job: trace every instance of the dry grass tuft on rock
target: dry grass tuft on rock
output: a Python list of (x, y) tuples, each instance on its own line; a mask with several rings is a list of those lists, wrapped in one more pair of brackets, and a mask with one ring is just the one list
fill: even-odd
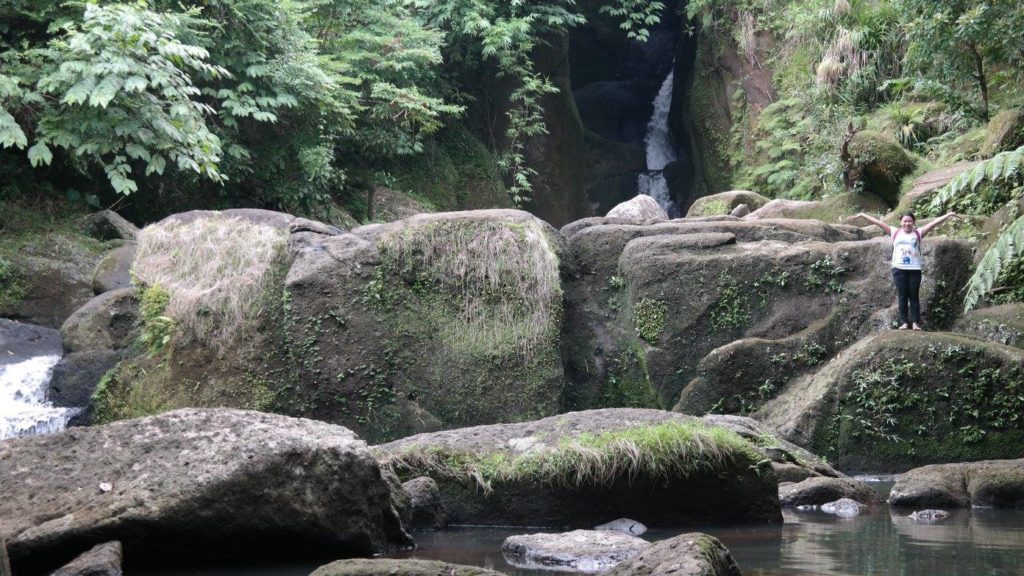
[(444, 221), (415, 225), (382, 239), (379, 248), (386, 264), (408, 284), (415, 287), (436, 288), (437, 292), (450, 295), (450, 301), (458, 305), (454, 320), (442, 324), (440, 336), (454, 348), (486, 353), (514, 348), (525, 356), (548, 344), (552, 326), (557, 324), (561, 307), (561, 291), (557, 256), (542, 228), (536, 226), (516, 223)]
[(215, 215), (187, 223), (171, 220), (147, 226), (140, 234), (132, 273), (134, 281), (141, 288), (160, 286), (170, 294), (164, 315), (174, 320), (178, 336), (192, 339), (221, 349), (236, 337), (247, 320), (259, 313), (258, 304), (271, 267), (283, 256), (287, 241), (287, 231), (269, 226), (252, 223), (241, 219)]

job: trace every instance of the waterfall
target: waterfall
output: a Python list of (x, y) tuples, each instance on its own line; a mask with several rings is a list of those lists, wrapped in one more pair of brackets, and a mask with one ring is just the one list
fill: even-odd
[(665, 211), (670, 213), (673, 206), (667, 182), (662, 173), (664, 167), (678, 158), (672, 143), (668, 125), (668, 119), (673, 90), (674, 62), (672, 68), (664, 80), (654, 101), (654, 109), (648, 124), (644, 140), (646, 155), (646, 164), (647, 172), (638, 176), (638, 194), (644, 194), (653, 197)]
[(59, 355), (34, 356), (19, 362), (0, 366), (0, 439), (49, 433), (63, 430), (69, 419), (79, 412), (78, 408), (55, 408), (45, 400), (46, 390), (54, 368), (60, 359)]

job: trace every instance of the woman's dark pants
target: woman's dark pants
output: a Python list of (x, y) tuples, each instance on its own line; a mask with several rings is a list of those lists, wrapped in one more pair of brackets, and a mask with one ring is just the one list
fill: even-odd
[(892, 273), (898, 296), (899, 319), (900, 325), (909, 325), (920, 322), (919, 290), (923, 273), (919, 270), (904, 270), (893, 268)]

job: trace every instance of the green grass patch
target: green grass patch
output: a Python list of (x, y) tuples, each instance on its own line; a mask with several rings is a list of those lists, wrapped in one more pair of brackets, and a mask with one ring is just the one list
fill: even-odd
[(662, 481), (702, 474), (722, 474), (741, 466), (755, 466), (762, 458), (750, 443), (734, 432), (694, 421), (690, 422), (669, 422), (594, 434), (584, 434), (561, 441), (556, 447), (519, 454), (499, 453), (480, 455), (437, 447), (426, 448), (414, 447), (399, 454), (383, 457), (381, 464), (404, 476), (427, 474), (442, 478), (476, 482), (486, 493), (492, 491), (494, 484), (527, 482), (561, 487), (608, 486), (620, 479)]

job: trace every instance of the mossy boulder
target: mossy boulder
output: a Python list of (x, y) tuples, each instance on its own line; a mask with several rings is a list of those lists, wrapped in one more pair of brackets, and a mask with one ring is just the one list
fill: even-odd
[(895, 138), (886, 134), (866, 130), (858, 132), (850, 139), (848, 148), (850, 159), (847, 169), (847, 179), (851, 182), (862, 182), (864, 191), (881, 198), (891, 206), (898, 205), (902, 179), (913, 171), (916, 163)]
[(668, 215), (655, 199), (650, 196), (643, 194), (638, 194), (631, 199), (617, 205), (608, 212), (607, 217), (614, 218), (624, 218), (636, 220), (668, 220)]
[(963, 463), (931, 465), (913, 469), (899, 477), (890, 492), (889, 501), (890, 506), (902, 508), (1019, 508), (1024, 507), (1024, 459), (1011, 460), (994, 460)]
[(979, 458), (1020, 458), (1024, 429), (1019, 417), (1024, 411), (1021, 389), (1024, 384), (1024, 353), (1019, 349), (951, 333), (895, 330), (866, 338), (851, 346), (816, 373), (794, 380), (777, 396), (754, 413), (755, 417), (776, 428), (783, 437), (827, 457), (845, 470), (900, 471), (928, 463), (971, 460)]
[(835, 223), (843, 222), (847, 218), (860, 212), (884, 212), (888, 207), (885, 201), (873, 194), (862, 192), (848, 192), (821, 200), (809, 201), (778, 199), (771, 200), (745, 217), (751, 219), (780, 218), (807, 219), (816, 219), (824, 222)]
[(1024, 348), (1024, 303), (1011, 303), (971, 311), (958, 318), (951, 330), (986, 340), (1020, 348)]
[[(820, 288), (804, 288), (801, 282), (786, 282), (786, 278), (805, 278), (809, 266), (826, 255), (827, 247), (815, 256), (810, 249), (787, 244), (816, 240), (852, 240), (863, 237), (863, 232), (854, 228), (827, 225), (814, 220), (771, 220), (750, 222), (727, 217), (704, 220), (689, 219), (651, 225), (603, 223), (596, 218), (564, 228), (569, 244), (562, 348), (567, 377), (574, 385), (565, 391), (565, 406), (576, 409), (605, 406), (672, 407), (682, 389), (695, 374), (696, 365), (705, 354), (759, 326), (759, 321), (776, 316), (773, 292), (804, 290), (796, 299), (821, 298)], [(796, 332), (815, 319), (802, 310), (796, 317)], [(784, 287), (765, 280), (780, 278)], [(825, 299), (838, 297), (825, 291)], [(792, 311), (801, 308), (793, 301)]]
[(737, 207), (742, 204), (746, 205), (751, 211), (756, 210), (768, 203), (770, 199), (751, 191), (743, 190), (733, 190), (696, 198), (687, 212), (686, 217), (699, 217), (728, 215)]
[(333, 236), (292, 234), (291, 262), (283, 288), (283, 337), (298, 392), (281, 399), (280, 411), (344, 423), (375, 440), (390, 439), (437, 428), (529, 419), (556, 413), (563, 376), (558, 345), (562, 294), (559, 265), (563, 248), (557, 231), (524, 211), (495, 211), (425, 214), (394, 223), (361, 227), (348, 234)]
[(818, 506), (844, 498), (850, 499), (863, 504), (878, 504), (881, 500), (874, 489), (862, 482), (849, 478), (821, 477), (812, 477), (793, 483), (782, 483), (779, 487), (780, 504), (785, 507), (810, 506)]
[(632, 559), (625, 561), (602, 573), (606, 576), (741, 576), (742, 572), (729, 551), (718, 538), (702, 533), (687, 533), (654, 543)]
[(1018, 108), (1003, 109), (991, 118), (986, 129), (984, 142), (980, 152), (983, 157), (990, 157), (1000, 152), (1015, 149), (1024, 144), (1024, 111)]
[(417, 435), (373, 448), (381, 462), (403, 476), (429, 475), (437, 481), (453, 523), (501, 525), (590, 527), (626, 515), (652, 527), (678, 526), (692, 521), (771, 522), (780, 520), (774, 474), (761, 453), (751, 444), (730, 430), (708, 425), (692, 417), (656, 410), (612, 409), (568, 413), (531, 422), (482, 426)]
[[(749, 289), (766, 301), (755, 303), (765, 309), (771, 301), (771, 313), (719, 346), (709, 350), (698, 345), (698, 352), (702, 354), (693, 377), (682, 390), (674, 409), (686, 413), (722, 412), (748, 414), (787, 387), (791, 381), (816, 373), (832, 357), (868, 334), (889, 328), (885, 322), (877, 322), (880, 308), (892, 302), (893, 294), (888, 263), (879, 256), (887, 254), (888, 244), (883, 238), (868, 242), (849, 242), (806, 244), (778, 253), (774, 271), (748, 281)], [(971, 260), (970, 246), (962, 241), (938, 238), (925, 243), (930, 281), (924, 284), (921, 296), (923, 315), (931, 327), (948, 327), (961, 311), (960, 292), (966, 284)], [(747, 308), (733, 305), (734, 310), (729, 317), (746, 318)]]
[(131, 287), (130, 271), (135, 251), (135, 244), (131, 243), (119, 247), (107, 253), (98, 263), (93, 273), (92, 282), (92, 289), (97, 295), (109, 291)]

